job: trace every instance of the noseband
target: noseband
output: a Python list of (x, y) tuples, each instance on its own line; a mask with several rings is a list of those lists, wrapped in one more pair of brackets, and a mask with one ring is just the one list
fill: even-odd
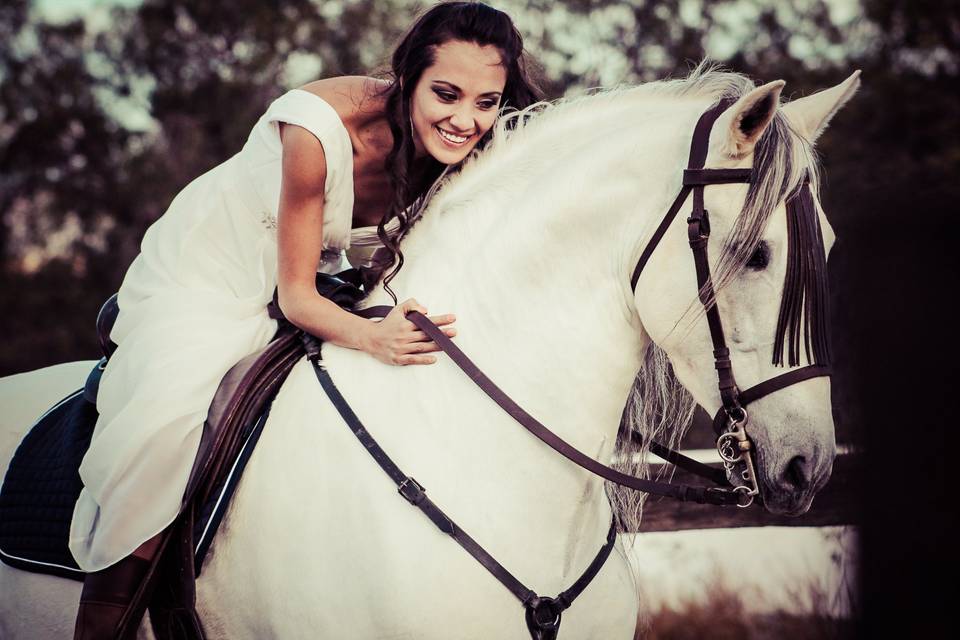
[[(689, 195), (693, 193), (693, 209), (687, 221), (688, 237), (696, 269), (699, 298), (706, 314), (713, 347), (721, 404), (713, 419), (713, 427), (717, 437), (717, 449), (729, 474), (737, 463), (745, 465), (739, 477), (748, 484), (733, 487), (741, 494), (740, 506), (749, 506), (760, 492), (751, 453), (753, 447), (745, 429), (747, 418), (746, 405), (787, 387), (812, 378), (831, 376), (830, 366), (820, 363), (796, 368), (742, 391), (737, 386), (715, 295), (707, 251), (710, 234), (709, 214), (704, 205), (704, 188), (708, 185), (752, 182), (753, 169), (714, 169), (704, 168), (712, 126), (720, 115), (733, 103), (733, 99), (724, 99), (701, 116), (694, 130), (687, 168), (683, 176), (683, 186), (639, 258), (631, 278), (631, 289), (635, 293), (641, 273)], [(810, 202), (809, 180), (805, 179), (798, 193), (787, 201), (787, 217), (813, 216), (814, 238), (822, 238), (815, 210), (797, 208), (796, 202)], [(791, 247), (791, 251), (807, 251), (807, 247)], [(820, 246), (812, 249), (823, 253), (822, 240)], [(783, 339), (778, 326), (778, 343)], [(793, 326), (794, 338), (799, 327)], [(789, 293), (785, 284), (784, 297)]]

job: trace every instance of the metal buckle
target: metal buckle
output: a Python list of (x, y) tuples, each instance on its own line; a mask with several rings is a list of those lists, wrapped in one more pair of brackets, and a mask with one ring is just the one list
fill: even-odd
[(711, 229), (709, 219), (709, 212), (704, 208), (701, 216), (692, 215), (686, 219), (688, 226), (695, 223), (697, 224), (697, 231), (699, 239), (708, 239), (711, 233)]
[(717, 496), (716, 501), (706, 501), (710, 504), (727, 506), (736, 502), (739, 502), (740, 498), (736, 497), (734, 502), (729, 502), (729, 496), (735, 493), (736, 487), (706, 487), (705, 491), (707, 495)]
[(425, 496), (425, 488), (421, 485), (412, 477), (408, 475), (398, 486), (398, 493), (409, 502), (414, 505), (418, 504)]
[[(731, 408), (726, 410), (728, 416), (732, 426), (745, 422), (747, 418), (747, 414), (746, 409), (735, 400), (737, 404)], [(737, 395), (739, 396), (739, 390), (736, 390)]]

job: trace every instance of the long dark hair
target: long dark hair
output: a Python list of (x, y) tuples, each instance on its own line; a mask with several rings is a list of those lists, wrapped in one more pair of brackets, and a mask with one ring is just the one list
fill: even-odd
[[(497, 47), (507, 76), (500, 107), (520, 110), (542, 99), (540, 91), (527, 75), (522, 38), (507, 14), (479, 2), (444, 2), (431, 8), (416, 21), (394, 50), (389, 71), (386, 76), (393, 81), (385, 90), (387, 120), (393, 137), (393, 145), (385, 161), (385, 169), (390, 177), (394, 192), (393, 201), (378, 225), (378, 234), (385, 247), (389, 249), (396, 264), (384, 280), (386, 292), (397, 301), (389, 283), (403, 265), (403, 255), (399, 248), (399, 241), (412, 223), (408, 210), (416, 212), (423, 206), (426, 192), (443, 171), (445, 165), (428, 156), (426, 169), (417, 176), (412, 172), (415, 153), (414, 136), (410, 122), (410, 100), (423, 72), (435, 63), (435, 50), (439, 45), (456, 40)], [(391, 238), (386, 231), (386, 225), (393, 217), (400, 221), (399, 231)], [(491, 135), (489, 131), (477, 144), (481, 149)]]

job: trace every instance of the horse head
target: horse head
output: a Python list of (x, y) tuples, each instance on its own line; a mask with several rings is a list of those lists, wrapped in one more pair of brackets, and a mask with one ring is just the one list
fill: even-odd
[[(811, 147), (830, 119), (853, 94), (859, 84), (857, 72), (846, 81), (826, 91), (780, 106), (781, 80), (743, 92), (713, 123), (703, 166), (709, 169), (750, 169), (749, 184), (712, 182), (702, 187), (702, 210), (709, 212), (707, 249), (709, 288), (700, 290), (703, 307), (697, 299), (698, 281), (687, 224), (671, 224), (637, 280), (634, 300), (645, 334), (666, 353), (678, 379), (701, 407), (721, 417), (732, 402), (718, 386), (718, 370), (726, 366), (727, 354), (718, 352), (706, 310), (715, 307), (722, 322), (720, 351), (729, 351), (730, 381), (736, 383), (733, 394), (778, 377), (798, 367), (829, 364), (824, 263), (835, 237), (816, 196), (817, 168)], [(752, 473), (766, 508), (775, 513), (798, 514), (808, 510), (814, 495), (829, 480), (836, 449), (828, 377), (818, 370), (817, 374), (758, 398), (739, 416), (755, 457), (756, 469), (727, 466), (732, 483), (747, 486)], [(697, 207), (694, 195), (686, 198), (676, 217), (690, 221)], [(807, 233), (798, 230), (804, 214), (809, 218)]]

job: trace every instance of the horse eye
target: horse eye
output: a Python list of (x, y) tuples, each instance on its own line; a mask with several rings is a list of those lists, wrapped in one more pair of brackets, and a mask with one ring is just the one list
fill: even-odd
[(745, 265), (752, 270), (762, 270), (768, 266), (770, 250), (766, 242), (761, 242), (757, 247)]

